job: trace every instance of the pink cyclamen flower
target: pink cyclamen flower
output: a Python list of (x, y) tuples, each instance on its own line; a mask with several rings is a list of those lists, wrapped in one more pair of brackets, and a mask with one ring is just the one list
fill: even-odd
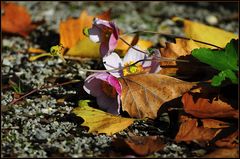
[(121, 89), (122, 91), (121, 85), (117, 78), (108, 73), (94, 73), (86, 78), (85, 83), (83, 88), (87, 93), (92, 95), (96, 97), (97, 98), (97, 102), (100, 108), (112, 114), (120, 114), (120, 103)]
[(116, 48), (118, 39), (119, 37), (119, 30), (113, 22), (108, 21), (96, 18), (94, 18), (92, 28), (89, 29), (89, 37), (92, 41), (97, 43), (100, 42), (100, 53), (103, 58), (106, 55), (108, 55)]
[[(136, 74), (144, 72), (146, 72), (147, 67), (148, 68), (150, 68), (149, 73), (154, 73), (158, 72), (161, 69), (158, 61), (154, 61), (159, 57), (160, 57), (160, 52), (155, 50), (154, 49), (153, 55), (149, 57), (145, 54), (132, 48), (130, 48), (128, 52), (126, 54), (123, 59), (120, 58), (118, 54), (114, 53), (114, 52), (109, 55), (104, 57), (103, 60), (104, 65), (107, 70), (111, 70), (109, 73), (118, 78), (132, 74)], [(133, 46), (133, 47), (139, 50), (141, 50), (140, 49), (137, 45)], [(123, 68), (123, 69), (114, 71), (113, 69), (117, 69), (115, 68)], [(138, 61), (141, 60), (143, 61), (133, 64)], [(132, 66), (128, 67), (125, 66), (128, 66), (130, 65)], [(122, 67), (126, 67), (126, 68), (124, 68)]]

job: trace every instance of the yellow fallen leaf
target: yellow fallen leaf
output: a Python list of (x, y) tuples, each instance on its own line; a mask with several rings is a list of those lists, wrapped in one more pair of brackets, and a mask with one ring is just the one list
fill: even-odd
[(80, 101), (79, 106), (75, 108), (74, 108), (72, 112), (78, 116), (84, 119), (84, 121), (82, 125), (85, 126), (89, 127), (89, 133), (93, 132), (102, 133), (106, 133), (107, 135), (111, 135), (125, 129), (133, 123), (135, 119), (127, 118), (125, 118), (118, 116), (113, 115), (100, 110), (89, 107), (87, 103), (90, 101), (88, 100), (82, 100), (84, 101)]
[[(193, 39), (209, 43), (224, 48), (228, 42), (232, 39), (238, 39), (238, 35), (215, 27), (209, 26), (199, 23), (184, 19), (178, 17), (174, 17), (173, 20), (174, 21), (176, 22), (179, 21), (184, 23), (184, 31), (186, 36)], [(217, 48), (209, 45), (199, 43), (197, 44), (201, 47), (208, 48)]]
[(99, 43), (95, 43), (88, 38), (86, 38), (82, 40), (79, 40), (75, 46), (69, 49), (69, 50), (66, 54), (66, 55), (73, 56), (77, 56), (89, 58), (96, 58), (100, 57), (99, 49), (100, 45)]

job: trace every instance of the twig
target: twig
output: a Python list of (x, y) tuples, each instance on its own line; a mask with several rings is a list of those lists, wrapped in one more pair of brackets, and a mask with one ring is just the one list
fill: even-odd
[(74, 81), (70, 81), (58, 84), (51, 86), (42, 86), (39, 88), (37, 88), (33, 90), (28, 93), (27, 93), (19, 98), (15, 99), (13, 99), (13, 101), (8, 104), (11, 104), (9, 105), (14, 104), (24, 98), (38, 91), (40, 91), (44, 89), (48, 89), (51, 88), (65, 85), (73, 83), (76, 83), (80, 81), (81, 80), (72, 80)]

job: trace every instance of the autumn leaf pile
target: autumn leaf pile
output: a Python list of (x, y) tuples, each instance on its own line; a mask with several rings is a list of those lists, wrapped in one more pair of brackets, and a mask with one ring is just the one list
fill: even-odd
[[(88, 133), (105, 133), (110, 136), (123, 130), (130, 126), (136, 120), (154, 120), (156, 123), (163, 113), (171, 114), (174, 111), (177, 115), (170, 119), (170, 123), (179, 129), (169, 129), (165, 131), (176, 131), (173, 140), (177, 143), (183, 142), (190, 145), (194, 143), (204, 148), (214, 148), (204, 157), (239, 157), (237, 152), (239, 147), (238, 138), (238, 122), (239, 118), (238, 105), (238, 78), (239, 74), (238, 53), (238, 36), (232, 33), (223, 30), (176, 17), (171, 20), (177, 22), (181, 22), (184, 26), (183, 30), (187, 38), (175, 38), (175, 43), (166, 43), (166, 47), (156, 48), (152, 47), (157, 45), (150, 41), (143, 40), (137, 36), (123, 35), (123, 31), (120, 28), (119, 35), (124, 41), (118, 38), (116, 46), (114, 50), (122, 57), (127, 56), (131, 49), (137, 46), (146, 53), (146, 50), (156, 49), (161, 55), (157, 63), (162, 69), (158, 72), (150, 72), (132, 73), (139, 69), (139, 65), (135, 64), (121, 67), (120, 71), (128, 68), (128, 74), (115, 78), (121, 87), (120, 94), (117, 90), (116, 85), (104, 85), (107, 80), (101, 83), (101, 87), (106, 94), (110, 92), (116, 100), (119, 107), (115, 109), (117, 113), (110, 113), (109, 103), (102, 103), (105, 107), (93, 108), (88, 105), (88, 99), (79, 102), (79, 106), (74, 109), (73, 113), (84, 119), (82, 126), (88, 127)], [(63, 47), (61, 53), (63, 60), (65, 56), (95, 59), (104, 58), (100, 56), (101, 48), (100, 43), (96, 43), (91, 40), (91, 32), (84, 34), (84, 29), (93, 27), (93, 20), (100, 19), (106, 22), (111, 22), (110, 11), (106, 11), (100, 15), (93, 16), (83, 11), (77, 19), (70, 18), (60, 23), (59, 27), (60, 39), (60, 43)], [(13, 3), (4, 3), (5, 14), (2, 17), (2, 28), (4, 33), (11, 33), (26, 37), (32, 31), (40, 24), (31, 23), (31, 18), (26, 9)], [(146, 156), (163, 149), (166, 143), (158, 136), (149, 136), (143, 137), (130, 134), (128, 138), (114, 138), (114, 145), (119, 149), (126, 149), (133, 152), (134, 155), (141, 156)], [(35, 58), (30, 58), (30, 61), (36, 60), (40, 57), (52, 55), (53, 52), (47, 53), (47, 51), (36, 48), (29, 48), (29, 52), (36, 53), (41, 53)], [(13, 17), (20, 14), (23, 19), (21, 23), (17, 23)], [(105, 72), (110, 76), (110, 72), (107, 68)], [(101, 97), (95, 95), (96, 99)], [(9, 12), (9, 10), (14, 10), (14, 12)]]

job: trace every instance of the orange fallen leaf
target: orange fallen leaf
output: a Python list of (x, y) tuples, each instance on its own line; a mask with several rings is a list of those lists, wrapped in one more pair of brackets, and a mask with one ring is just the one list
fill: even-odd
[(214, 129), (202, 126), (199, 126), (198, 123), (197, 119), (193, 119), (185, 116), (181, 119), (182, 124), (181, 122), (180, 128), (175, 138), (175, 141), (178, 142), (184, 141), (186, 142), (197, 141), (202, 143), (206, 143), (213, 139), (221, 130), (222, 129)]
[(2, 24), (1, 24), (3, 32), (17, 34), (25, 37), (26, 36), (37, 27), (37, 25), (32, 23), (31, 18), (25, 7), (12, 3), (6, 2), (8, 3), (1, 3), (1, 9), (5, 10), (4, 11), (4, 13), (2, 16), (2, 21), (1, 19)]
[[(213, 98), (212, 102), (208, 99), (200, 96), (199, 98), (199, 93), (185, 93), (182, 97), (182, 101), (185, 112), (186, 112), (196, 117), (203, 118), (215, 118), (228, 117), (239, 118), (239, 114), (238, 110), (234, 109), (231, 105), (221, 100), (216, 97)], [(194, 99), (195, 96), (197, 98), (195, 102)]]
[(239, 152), (238, 148), (221, 148), (219, 149), (218, 149), (204, 156), (204, 158), (239, 158)]
[(131, 136), (128, 138), (124, 139), (118, 138), (113, 141), (113, 145), (118, 149), (122, 149), (126, 151), (126, 149), (130, 149), (131, 150), (138, 155), (143, 156), (149, 155), (155, 152), (162, 150), (165, 146), (163, 139), (157, 136)]
[(195, 84), (193, 83), (187, 82), (171, 77), (165, 75), (155, 74), (139, 74), (137, 75), (132, 75), (121, 78), (119, 80), (122, 86), (122, 93), (121, 98), (123, 111), (127, 111), (131, 117), (142, 118), (148, 117), (149, 118), (156, 118), (158, 110), (162, 104), (180, 96), (185, 92), (189, 91)]
[[(90, 16), (85, 9), (84, 11), (82, 11), (78, 19), (70, 18), (69, 18), (65, 21), (63, 21), (61, 22), (59, 27), (60, 37), (60, 42), (63, 46), (67, 48), (71, 48), (75, 46), (78, 41), (83, 39), (88, 38), (83, 34), (83, 30), (85, 27), (89, 28), (92, 26), (92, 22), (94, 18), (94, 16)], [(96, 17), (106, 20), (110, 20), (110, 11), (106, 11), (108, 12), (104, 12)]]

